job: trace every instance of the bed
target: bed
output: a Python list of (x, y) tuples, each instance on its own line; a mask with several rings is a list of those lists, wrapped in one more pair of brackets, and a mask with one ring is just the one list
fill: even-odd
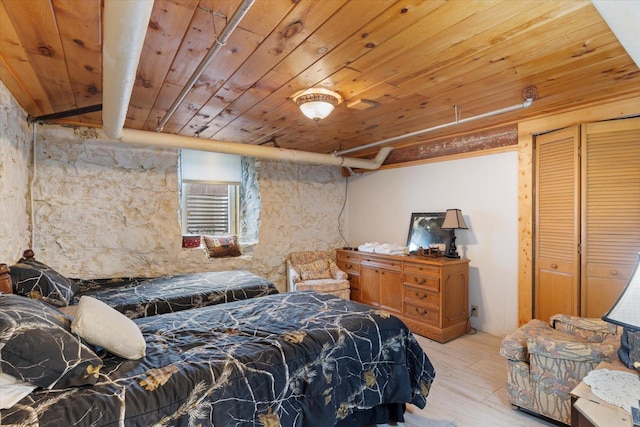
[(26, 250), (22, 259), (9, 268), (16, 293), (45, 301), (50, 304), (59, 307), (72, 306), (65, 311), (72, 313), (73, 307), (83, 295), (91, 296), (102, 301), (131, 318), (145, 317), (192, 308), (258, 297), (279, 292), (274, 283), (248, 271), (240, 270), (195, 273), (155, 278), (121, 278), (92, 280), (70, 279), (63, 276), (50, 267), (36, 260), (31, 250)]
[(277, 289), (273, 283), (248, 271), (242, 270), (231, 270), (227, 271), (196, 273), (147, 279), (107, 280), (78, 280), (79, 291), (74, 295), (73, 304), (77, 303), (82, 295), (87, 295), (99, 299), (131, 318), (145, 317), (170, 312), (252, 298), (278, 293)]
[[(359, 426), (396, 420), (401, 421), (406, 403), (424, 407), (435, 373), (432, 365), (407, 327), (397, 318), (374, 308), (328, 295), (306, 291), (268, 295), (257, 298), (197, 308), (132, 320), (142, 333), (146, 346), (146, 355), (138, 360), (126, 360), (103, 351), (96, 353), (101, 362), (94, 360), (84, 369), (93, 381), (86, 385), (66, 385), (58, 379), (53, 389), (37, 389), (8, 409), (0, 410), (0, 419), (3, 424), (19, 426), (182, 426)], [(7, 310), (7, 305), (24, 303), (39, 304), (48, 312), (58, 310), (42, 302), (14, 295), (0, 294), (1, 313), (29, 313), (21, 306), (19, 311)], [(8, 343), (0, 344), (4, 372), (12, 373), (5, 359)], [(7, 336), (0, 320), (0, 340)], [(31, 319), (18, 319), (32, 325)]]

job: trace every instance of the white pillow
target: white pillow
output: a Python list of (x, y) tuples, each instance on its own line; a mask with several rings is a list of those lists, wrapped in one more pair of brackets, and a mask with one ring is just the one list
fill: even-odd
[(146, 343), (140, 329), (133, 321), (103, 302), (88, 296), (81, 296), (78, 307), (71, 325), (71, 330), (89, 343), (103, 348), (109, 352), (124, 358), (134, 360), (142, 358), (145, 354)]

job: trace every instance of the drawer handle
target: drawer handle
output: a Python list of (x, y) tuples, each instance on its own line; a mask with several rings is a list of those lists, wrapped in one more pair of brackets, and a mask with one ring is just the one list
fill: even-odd
[(419, 279), (416, 277), (414, 277), (414, 282), (417, 284), (424, 284), (426, 283), (426, 279), (422, 278), (423, 279)]
[(346, 266), (345, 267), (348, 269), (352, 269), (353, 267), (353, 265), (349, 263), (344, 265)]
[(557, 264), (553, 263), (552, 265), (551, 263), (551, 267), (552, 269), (556, 269), (558, 268)]
[(612, 276), (616, 276), (618, 275), (618, 271), (616, 270), (611, 270), (610, 273)]
[(425, 299), (427, 298), (427, 294), (425, 293), (419, 292), (415, 292), (415, 294), (416, 298), (421, 299)]
[(428, 311), (424, 309), (420, 309), (416, 307), (414, 309), (416, 313), (416, 314), (420, 315), (424, 315), (428, 314)]

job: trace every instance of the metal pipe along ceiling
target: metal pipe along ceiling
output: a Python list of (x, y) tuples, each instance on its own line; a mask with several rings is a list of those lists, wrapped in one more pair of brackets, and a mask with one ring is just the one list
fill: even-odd
[(493, 116), (529, 107), (533, 102), (533, 98), (527, 98), (525, 102), (511, 106), (463, 119), (461, 119), (451, 122), (424, 129), (393, 137), (382, 140), (361, 146), (336, 152), (335, 155), (339, 156), (353, 152), (385, 144), (410, 137), (417, 136), (425, 133), (444, 128)]
[(165, 115), (159, 123), (156, 130), (160, 132), (185, 98), (188, 93), (214, 57), (226, 43), (227, 40), (251, 7), (255, 0), (244, 0), (220, 34), (216, 36), (215, 43), (203, 59)]
[[(128, 143), (173, 148), (182, 148), (248, 156), (317, 164), (332, 165), (362, 169), (378, 169), (392, 150), (392, 147), (382, 148), (374, 159), (349, 158), (326, 154), (204, 139), (192, 137), (135, 130), (123, 128), (137, 70), (137, 66), (142, 49), (153, 2), (133, 0), (105, 0), (105, 31), (103, 53), (103, 128), (107, 137)], [(246, 0), (245, 4), (253, 3)], [(242, 17), (247, 12), (243, 10)], [(198, 78), (192, 77), (194, 81)]]

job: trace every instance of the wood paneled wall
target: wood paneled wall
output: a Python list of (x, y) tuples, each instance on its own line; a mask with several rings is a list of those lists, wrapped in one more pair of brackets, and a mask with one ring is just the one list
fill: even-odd
[(518, 282), (519, 298), (519, 324), (521, 325), (532, 319), (533, 311), (533, 276), (534, 242), (533, 206), (534, 194), (533, 170), (534, 162), (534, 135), (574, 125), (617, 118), (636, 116), (640, 115), (640, 97), (635, 97), (624, 100), (605, 104), (584, 106), (585, 108), (560, 114), (552, 115), (528, 121), (524, 121), (518, 124), (519, 180), (519, 219), (519, 277)]

